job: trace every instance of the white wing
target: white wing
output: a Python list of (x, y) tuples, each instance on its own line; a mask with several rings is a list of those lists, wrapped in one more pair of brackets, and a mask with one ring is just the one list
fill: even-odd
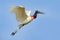
[(25, 12), (25, 8), (22, 6), (12, 6), (11, 8), (12, 12), (16, 14), (16, 17), (17, 21), (23, 22), (28, 16), (27, 16)]
[(30, 16), (31, 10), (25, 10), (25, 13), (29, 16)]

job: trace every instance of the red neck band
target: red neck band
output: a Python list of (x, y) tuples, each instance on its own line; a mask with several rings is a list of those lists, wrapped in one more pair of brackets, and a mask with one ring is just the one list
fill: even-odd
[(35, 16), (30, 16), (34, 19), (35, 19)]

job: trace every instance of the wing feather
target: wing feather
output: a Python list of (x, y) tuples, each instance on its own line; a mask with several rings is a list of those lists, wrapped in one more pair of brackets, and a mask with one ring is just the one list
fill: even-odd
[(26, 16), (30, 16), (31, 10), (25, 10), (25, 13), (28, 15)]
[(18, 21), (22, 22), (28, 17), (25, 12), (25, 8), (21, 6), (16, 6), (11, 8), (13, 13), (17, 14), (16, 15), (17, 22)]

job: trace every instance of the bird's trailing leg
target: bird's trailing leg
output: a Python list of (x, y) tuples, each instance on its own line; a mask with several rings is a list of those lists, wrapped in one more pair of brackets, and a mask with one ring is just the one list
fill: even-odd
[(22, 29), (20, 28), (24, 26), (24, 24), (20, 24), (16, 29), (15, 31), (11, 33), (11, 35), (15, 35), (19, 29)]

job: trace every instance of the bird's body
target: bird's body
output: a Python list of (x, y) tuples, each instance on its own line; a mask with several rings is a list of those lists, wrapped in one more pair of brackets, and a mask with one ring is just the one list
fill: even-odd
[(15, 34), (20, 28), (29, 23), (38, 16), (36, 15), (39, 14), (39, 13), (42, 14), (44, 13), (37, 11), (34, 12), (36, 13), (32, 16), (30, 16), (31, 11), (27, 10), (24, 10), (26, 9), (22, 6), (12, 6), (11, 9), (12, 11), (16, 16), (17, 21), (20, 23), (16, 30), (14, 31), (16, 32), (12, 32), (12, 35), (16, 35)]

